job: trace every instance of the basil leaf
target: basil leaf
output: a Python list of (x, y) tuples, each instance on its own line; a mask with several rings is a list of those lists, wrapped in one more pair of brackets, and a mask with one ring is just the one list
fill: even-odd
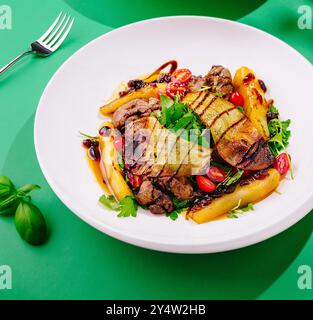
[(17, 193), (19, 197), (24, 197), (29, 195), (32, 191), (40, 189), (41, 187), (37, 185), (33, 184), (29, 184), (25, 185), (17, 190)]
[(13, 215), (15, 212), (19, 203), (19, 199), (16, 194), (15, 192), (14, 194), (13, 194), (0, 202), (0, 215), (6, 216), (4, 215)]
[(16, 211), (15, 218), (15, 224), (16, 228), (22, 239), (33, 245), (39, 245), (45, 242), (47, 238), (47, 226), (44, 217), (38, 208), (34, 205), (28, 202), (21, 201)]
[(8, 177), (4, 176), (0, 176), (0, 199), (1, 199), (8, 196), (12, 195), (16, 190), (12, 182)]

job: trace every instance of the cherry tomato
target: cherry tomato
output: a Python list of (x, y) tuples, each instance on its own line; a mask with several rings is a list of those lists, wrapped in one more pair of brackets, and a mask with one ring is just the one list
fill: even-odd
[(197, 177), (196, 175), (196, 181), (199, 188), (204, 191), (209, 193), (215, 190), (216, 189), (216, 185), (210, 180), (207, 177), (198, 175)]
[(230, 102), (234, 104), (236, 106), (241, 106), (241, 108), (244, 104), (244, 100), (241, 94), (237, 91), (236, 91), (232, 93), (229, 100), (230, 100)]
[(171, 81), (175, 83), (184, 84), (188, 83), (190, 81), (192, 74), (190, 70), (188, 69), (178, 69), (172, 74), (171, 79)]
[(206, 173), (209, 179), (214, 182), (219, 182), (217, 183), (224, 181), (226, 177), (226, 172), (218, 167), (214, 166), (210, 166), (207, 170)]
[(128, 173), (128, 178), (130, 183), (134, 188), (138, 188), (142, 183), (142, 177), (140, 176), (134, 175), (130, 173)]
[(115, 135), (114, 140), (113, 142), (114, 146), (119, 153), (122, 149), (124, 142), (122, 137), (120, 136), (116, 136)]
[(174, 98), (175, 95), (179, 94), (181, 98), (188, 92), (188, 87), (184, 84), (182, 84), (171, 82), (166, 86), (166, 93), (170, 98)]
[(290, 167), (290, 159), (289, 155), (285, 153), (282, 153), (277, 156), (277, 157), (274, 164), (274, 168), (281, 174), (279, 175), (285, 175), (289, 169)]

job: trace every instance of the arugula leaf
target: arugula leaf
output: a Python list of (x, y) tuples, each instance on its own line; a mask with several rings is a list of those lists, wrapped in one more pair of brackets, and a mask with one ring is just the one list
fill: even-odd
[(240, 169), (236, 172), (233, 172), (230, 168), (227, 172), (227, 176), (226, 176), (225, 180), (218, 184), (218, 187), (222, 185), (227, 186), (229, 186), (235, 183), (240, 179), (244, 172), (245, 171)]
[(271, 105), (269, 111), (272, 113), (279, 114), (279, 112), (277, 108), (273, 105)]
[(288, 129), (290, 125), (291, 121), (290, 119), (283, 121), (279, 119), (273, 119), (269, 122), (268, 126), (271, 138), (270, 139), (268, 143), (271, 150), (274, 155), (277, 156), (280, 152), (281, 150), (286, 149), (289, 143), (289, 139), (291, 135), (291, 131), (289, 130)]
[(112, 210), (116, 211), (118, 210), (120, 206), (119, 204), (114, 197), (114, 196), (111, 195), (107, 196), (106, 195), (102, 195), (99, 199), (99, 202), (108, 208)]
[(244, 172), (244, 170), (239, 170), (232, 176), (231, 176), (225, 184), (226, 186), (230, 186), (230, 185), (235, 183), (236, 182), (240, 179)]
[(128, 216), (136, 217), (137, 215), (137, 211), (138, 205), (134, 197), (132, 196), (125, 196), (119, 203), (120, 207), (119, 208), (119, 212), (118, 217), (130, 217)]
[(241, 201), (240, 199), (237, 206), (231, 210), (229, 212), (227, 216), (229, 218), (238, 218), (238, 214), (242, 214), (249, 211), (253, 211), (254, 209), (254, 207), (252, 203), (249, 203), (247, 206), (240, 208)]

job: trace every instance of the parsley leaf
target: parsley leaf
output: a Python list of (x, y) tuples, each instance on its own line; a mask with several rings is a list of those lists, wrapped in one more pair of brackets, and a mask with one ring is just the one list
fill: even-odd
[(112, 195), (109, 196), (103, 195), (99, 198), (99, 202), (106, 206), (108, 208), (115, 211), (119, 212), (118, 217), (130, 217), (128, 216), (136, 217), (137, 215), (137, 211), (138, 205), (134, 197), (132, 196), (128, 196), (124, 197), (121, 201), (118, 202)]
[(136, 217), (137, 215), (137, 211), (138, 205), (133, 196), (125, 196), (119, 203), (119, 212), (118, 217), (130, 217), (128, 216)]
[(110, 196), (103, 195), (99, 198), (99, 202), (108, 208), (115, 211), (119, 209), (119, 204), (114, 197), (115, 196), (109, 195)]
[[(161, 111), (160, 115), (158, 119), (161, 124), (167, 128), (172, 130), (176, 133), (180, 130), (179, 135), (183, 138), (189, 141), (192, 141), (201, 145), (207, 139), (204, 137), (202, 137), (202, 133), (205, 129), (205, 127), (202, 123), (197, 114), (196, 114), (190, 109), (186, 103), (180, 102), (179, 95), (175, 95), (174, 100), (165, 95), (161, 95), (160, 98), (161, 107)], [(185, 132), (180, 132), (184, 130)]]
[(174, 221), (178, 219), (178, 215), (186, 208), (188, 207), (189, 203), (189, 201), (187, 200), (180, 200), (175, 197), (173, 197), (172, 200), (174, 208), (173, 212), (167, 213), (167, 217), (168, 217)]
[(159, 122), (163, 125), (165, 125), (167, 121), (167, 109), (169, 109), (174, 103), (174, 101), (170, 99), (170, 98), (165, 95), (162, 94), (160, 97), (161, 109), (161, 114), (159, 118)]
[(188, 207), (189, 203), (189, 201), (187, 200), (180, 200), (175, 197), (173, 197), (172, 200), (173, 204), (175, 209), (183, 209)]
[(180, 210), (175, 210), (167, 214), (167, 218), (168, 217), (172, 220), (174, 221), (178, 219), (178, 214), (182, 211)]

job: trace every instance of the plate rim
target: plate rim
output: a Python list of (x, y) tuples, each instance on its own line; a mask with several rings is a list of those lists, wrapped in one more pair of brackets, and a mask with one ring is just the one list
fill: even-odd
[(99, 36), (84, 45), (67, 58), (55, 72), (47, 84), (39, 100), (36, 111), (34, 123), (34, 142), (36, 154), (40, 168), (47, 182), (53, 191), (66, 207), (77, 216), (85, 222), (101, 232), (121, 241), (144, 248), (165, 252), (191, 254), (199, 254), (222, 252), (243, 248), (260, 242), (270, 238), (284, 231), (299, 221), (313, 209), (313, 190), (308, 196), (301, 206), (289, 213), (289, 215), (278, 221), (274, 224), (247, 235), (235, 239), (230, 242), (229, 240), (192, 245), (192, 241), (190, 244), (165, 243), (161, 241), (153, 241), (142, 238), (128, 232), (122, 232), (117, 228), (97, 221), (93, 216), (80, 214), (79, 210), (67, 196), (60, 191), (52, 176), (47, 173), (44, 163), (40, 155), (38, 137), (37, 133), (39, 113), (42, 107), (42, 102), (45, 97), (47, 90), (53, 82), (55, 78), (67, 63), (70, 63), (73, 58), (86, 48), (101, 39), (104, 39), (121, 30), (140, 24), (144, 24), (157, 21), (184, 19), (189, 19), (208, 20), (222, 22), (231, 25), (239, 25), (244, 28), (250, 29), (280, 42), (286, 49), (290, 50), (300, 58), (311, 68), (313, 67), (310, 61), (294, 48), (282, 40), (264, 31), (241, 22), (220, 18), (206, 16), (188, 15), (180, 15), (176, 16), (168, 16), (160, 17), (139, 21), (114, 29)]

